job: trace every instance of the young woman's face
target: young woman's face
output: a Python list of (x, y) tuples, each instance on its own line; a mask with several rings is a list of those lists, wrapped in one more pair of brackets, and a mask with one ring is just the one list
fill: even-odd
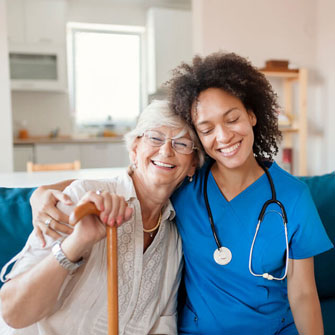
[(215, 160), (220, 165), (226, 168), (232, 169), (242, 167), (248, 159), (253, 159), (253, 148), (254, 138), (253, 127), (256, 123), (256, 117), (252, 111), (247, 111), (241, 101), (237, 98), (218, 88), (210, 88), (200, 93), (197, 103), (194, 103), (192, 110), (192, 119), (200, 139), (207, 154)]

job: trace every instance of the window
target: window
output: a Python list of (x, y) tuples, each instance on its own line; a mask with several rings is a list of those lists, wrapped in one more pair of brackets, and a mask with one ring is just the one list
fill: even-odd
[(88, 24), (76, 24), (70, 23), (68, 31), (69, 41), (69, 69), (71, 93), (71, 103), (77, 125), (82, 126), (95, 126), (105, 124), (127, 124), (132, 123), (140, 112), (141, 104), (141, 43), (143, 28)]

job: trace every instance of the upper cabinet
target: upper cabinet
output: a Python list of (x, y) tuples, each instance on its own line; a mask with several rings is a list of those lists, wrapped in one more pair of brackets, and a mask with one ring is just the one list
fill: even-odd
[(25, 15), (24, 4), (24, 0), (6, 0), (7, 14), (7, 28), (9, 46), (14, 43), (21, 44), (25, 43), (25, 26), (24, 21)]
[(149, 94), (156, 93), (167, 80), (169, 80), (172, 74), (172, 70), (182, 62), (189, 62), (192, 57), (192, 16), (191, 11), (186, 10), (159, 8), (150, 8), (148, 12), (147, 22), (148, 54), (148, 88)]
[(13, 45), (22, 45), (26, 44), (41, 45), (65, 45), (66, 38), (66, 27), (65, 23), (66, 19), (66, 12), (67, 4), (65, 0), (7, 0), (8, 30), (9, 49)]
[(65, 45), (66, 27), (65, 19), (66, 15), (66, 2), (61, 0), (24, 0), (30, 4), (25, 6), (26, 18), (26, 39), (30, 43)]
[(9, 57), (11, 84), (12, 90), (47, 91), (66, 91), (66, 16), (67, 4), (65, 0), (7, 0)]

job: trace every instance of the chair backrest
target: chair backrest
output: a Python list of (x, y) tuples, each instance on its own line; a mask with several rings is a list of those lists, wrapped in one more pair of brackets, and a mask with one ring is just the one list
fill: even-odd
[(79, 170), (81, 166), (81, 164), (79, 160), (75, 160), (74, 162), (68, 163), (47, 164), (35, 164), (32, 162), (27, 162), (27, 172), (47, 171), (66, 170)]

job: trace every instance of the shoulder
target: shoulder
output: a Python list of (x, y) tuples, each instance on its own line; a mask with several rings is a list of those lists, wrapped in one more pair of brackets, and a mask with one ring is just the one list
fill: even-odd
[(290, 201), (301, 198), (305, 194), (310, 195), (308, 187), (305, 183), (281, 168), (275, 161), (270, 165), (269, 171), (273, 179), (278, 198), (282, 197), (290, 199)]
[(175, 207), (179, 202), (183, 202), (186, 198), (190, 202), (193, 199), (197, 200), (198, 196), (202, 194), (203, 190), (204, 181), (206, 173), (209, 167), (210, 162), (208, 160), (201, 168), (197, 169), (195, 173), (192, 182), (190, 182), (187, 177), (180, 186), (176, 189), (171, 198), (172, 202)]

